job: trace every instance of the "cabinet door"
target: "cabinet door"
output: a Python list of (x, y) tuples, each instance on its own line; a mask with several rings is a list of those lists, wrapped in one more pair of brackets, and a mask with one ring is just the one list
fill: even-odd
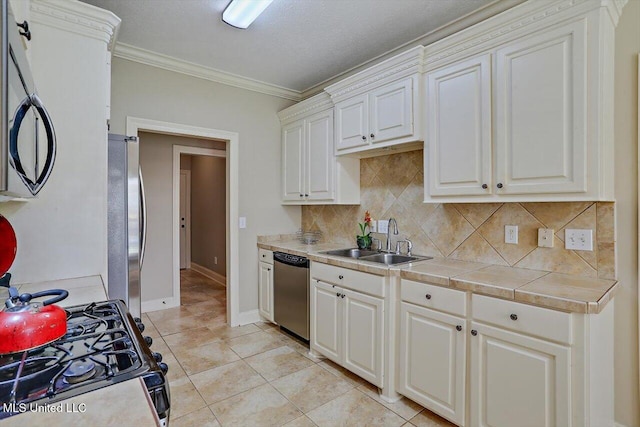
[(341, 289), (317, 280), (312, 282), (312, 301), (310, 317), (311, 321), (310, 344), (311, 348), (319, 352), (337, 363), (341, 363), (341, 343), (342, 335), (341, 330), (342, 318)]
[(383, 371), (382, 367), (384, 335), (383, 324), (384, 317), (383, 310), (384, 303), (382, 299), (343, 289), (344, 315), (344, 361), (343, 366), (378, 387), (382, 387), (383, 377)]
[(478, 333), (471, 337), (471, 368), (470, 373), (471, 425), (500, 427), (517, 425), (522, 427), (567, 426), (571, 425), (570, 372), (570, 348), (561, 345), (473, 322), (471, 328)]
[(282, 134), (282, 167), (283, 187), (282, 201), (303, 200), (304, 194), (304, 177), (303, 172), (304, 164), (303, 159), (304, 151), (304, 121), (300, 120), (283, 127)]
[(497, 71), (496, 130), (497, 144), (496, 185), (503, 184), (497, 194), (585, 192), (587, 167), (586, 95), (586, 21), (578, 21), (554, 30), (541, 32), (537, 35), (511, 43), (496, 52)]
[(401, 315), (400, 326), (400, 351), (398, 387), (401, 393), (458, 425), (463, 426), (465, 421), (465, 384), (466, 354), (465, 321), (460, 318), (402, 302), (400, 310)]
[(259, 262), (259, 311), (261, 316), (270, 321), (273, 322), (273, 269), (272, 265), (264, 262)]
[(369, 113), (369, 109), (368, 94), (363, 94), (337, 103), (335, 107), (336, 135), (336, 150), (340, 150), (368, 145)]
[(333, 117), (333, 109), (317, 114), (311, 117), (306, 120), (306, 141), (307, 139), (306, 162), (307, 168), (305, 176), (307, 181), (305, 187), (308, 200), (331, 200), (335, 198), (335, 177), (334, 168), (335, 160), (333, 140), (334, 140)]
[(435, 196), (450, 195), (472, 195), (487, 194), (491, 192), (491, 78), (490, 55), (488, 54), (427, 73), (427, 113), (426, 117), (427, 135), (425, 149), (429, 159), (424, 164), (429, 168), (424, 174), (429, 177), (430, 194)]
[(414, 134), (413, 111), (413, 78), (407, 78), (407, 79), (391, 83), (374, 90), (369, 94), (370, 110), (370, 132), (369, 136), (373, 144), (389, 140), (410, 136)]

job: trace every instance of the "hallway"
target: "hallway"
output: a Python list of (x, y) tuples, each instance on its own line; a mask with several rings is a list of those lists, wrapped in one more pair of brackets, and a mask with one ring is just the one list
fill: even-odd
[(170, 382), (171, 402), (170, 422), (172, 427), (263, 426), (422, 426), (427, 427), (454, 426), (415, 403), (404, 398), (393, 404), (382, 402), (374, 386), (327, 360), (313, 360), (308, 355), (308, 347), (296, 339), (282, 332), (273, 324), (261, 322), (233, 328), (226, 325), (226, 288), (193, 270), (182, 270), (181, 275), (181, 291), (182, 303), (180, 307), (142, 314), (146, 329), (144, 334), (153, 337), (152, 350), (161, 353), (169, 367), (168, 378)]

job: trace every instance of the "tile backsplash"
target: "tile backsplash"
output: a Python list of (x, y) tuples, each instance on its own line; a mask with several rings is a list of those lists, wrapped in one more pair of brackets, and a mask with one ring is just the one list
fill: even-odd
[[(319, 230), (323, 232), (323, 240), (336, 242), (351, 247), (355, 246), (355, 236), (359, 233), (358, 222), (362, 222), (365, 211), (369, 210), (374, 220), (396, 218), (400, 234), (392, 237), (392, 249), (397, 239), (410, 238), (413, 244), (413, 252), (417, 254), (480, 262), (610, 279), (615, 279), (615, 226), (614, 203), (594, 202), (514, 203), (471, 203), (423, 204), (423, 181), (422, 150), (370, 158), (361, 160), (361, 205), (332, 205), (302, 206), (302, 228), (306, 230)], [(577, 251), (564, 249), (565, 228), (593, 229), (594, 251)], [(554, 248), (538, 248), (537, 243), (537, 228), (554, 228)], [(504, 243), (504, 225), (517, 225), (519, 233), (518, 245)], [(371, 233), (375, 237), (385, 243), (387, 235)]]

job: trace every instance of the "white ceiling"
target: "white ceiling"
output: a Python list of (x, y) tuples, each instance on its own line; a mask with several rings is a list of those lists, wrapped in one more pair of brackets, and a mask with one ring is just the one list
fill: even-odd
[(495, 0), (275, 0), (246, 31), (230, 27), (221, 21), (221, 15), (229, 0), (82, 0), (85, 2), (111, 11), (123, 19), (117, 41), (182, 60), (301, 92), (422, 36), (444, 25), (495, 2)]

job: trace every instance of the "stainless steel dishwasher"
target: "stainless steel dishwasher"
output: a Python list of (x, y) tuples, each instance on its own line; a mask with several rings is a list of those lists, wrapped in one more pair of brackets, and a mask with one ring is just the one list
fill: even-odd
[(307, 258), (280, 252), (274, 252), (274, 321), (283, 328), (308, 341), (310, 336), (309, 331), (309, 262)]

